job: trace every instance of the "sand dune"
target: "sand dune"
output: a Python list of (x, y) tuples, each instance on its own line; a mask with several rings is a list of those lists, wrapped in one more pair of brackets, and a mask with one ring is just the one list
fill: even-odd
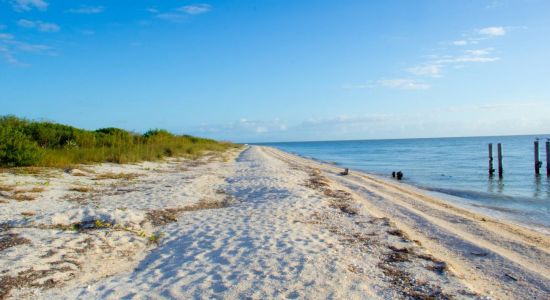
[[(303, 159), (271, 148), (252, 146), (239, 153), (230, 153), (224, 159), (206, 158), (199, 163), (175, 160), (164, 163), (95, 167), (94, 173), (131, 173), (140, 175), (132, 180), (112, 179), (111, 185), (95, 186), (94, 175), (76, 176), (67, 173), (52, 179), (43, 196), (33, 201), (3, 200), (0, 221), (5, 224), (1, 233), (7, 247), (0, 252), (0, 289), (5, 297), (20, 298), (83, 299), (137, 299), (242, 298), (369, 299), (446, 298), (543, 299), (550, 293), (550, 240), (548, 236), (456, 207), (407, 186), (353, 171), (347, 176), (337, 175), (341, 170), (334, 166)], [(82, 200), (66, 190), (76, 182), (99, 190)], [(3, 176), (3, 183), (25, 182), (29, 187), (44, 179), (12, 174)], [(89, 229), (70, 230), (66, 228), (92, 220), (96, 222)], [(31, 209), (35, 214), (29, 217), (20, 214)], [(95, 226), (98, 220), (107, 226)], [(62, 263), (74, 263), (64, 268)]]

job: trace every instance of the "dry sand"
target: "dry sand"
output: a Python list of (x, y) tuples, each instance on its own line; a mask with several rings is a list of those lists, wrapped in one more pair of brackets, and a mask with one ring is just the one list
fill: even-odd
[(408, 186), (353, 171), (348, 176), (340, 176), (338, 167), (303, 159), (271, 148), (254, 146), (220, 156), (210, 155), (198, 161), (172, 159), (166, 162), (129, 165), (101, 165), (62, 171), (51, 170), (37, 174), (0, 173), (0, 298), (105, 299), (208, 299), (212, 298), (241, 299), (290, 298), (323, 299), (548, 299), (550, 292), (550, 239), (547, 235), (459, 208)]

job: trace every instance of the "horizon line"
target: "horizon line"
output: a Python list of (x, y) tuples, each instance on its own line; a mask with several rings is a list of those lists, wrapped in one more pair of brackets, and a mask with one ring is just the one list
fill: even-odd
[(431, 139), (440, 139), (463, 138), (476, 138), (499, 137), (510, 137), (531, 136), (535, 136), (540, 135), (549, 137), (542, 137), (550, 140), (550, 133), (534, 133), (532, 134), (520, 134), (498, 135), (490, 135), (468, 136), (450, 136), (422, 137), (400, 138), (390, 138), (358, 139), (330, 140), (304, 140), (282, 141), (258, 142), (243, 142), (241, 143), (237, 142), (233, 142), (239, 144), (268, 144), (291, 143), (304, 143), (327, 142), (341, 142), (364, 141), (380, 141), (403, 140), (408, 140)]

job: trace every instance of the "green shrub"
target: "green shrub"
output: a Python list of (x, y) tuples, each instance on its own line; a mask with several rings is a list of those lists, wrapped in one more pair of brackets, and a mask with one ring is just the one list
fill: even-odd
[(38, 147), (37, 143), (33, 141), (18, 129), (11, 126), (0, 126), (0, 165), (9, 167), (22, 166), (28, 166), (37, 164), (42, 156), (42, 150)]
[(142, 136), (147, 139), (149, 138), (162, 137), (173, 137), (174, 135), (166, 130), (162, 129), (153, 129), (148, 131)]
[(107, 162), (122, 163), (161, 159), (168, 156), (184, 156), (196, 158), (206, 151), (223, 151), (236, 145), (228, 143), (220, 143), (212, 140), (185, 135), (175, 135), (165, 130), (159, 129), (149, 130), (143, 135), (116, 128), (104, 128), (93, 131), (79, 129), (71, 126), (48, 122), (39, 122), (22, 119), (12, 116), (0, 116), (0, 166), (22, 166), (29, 165), (42, 166), (65, 167), (82, 163), (96, 163)]

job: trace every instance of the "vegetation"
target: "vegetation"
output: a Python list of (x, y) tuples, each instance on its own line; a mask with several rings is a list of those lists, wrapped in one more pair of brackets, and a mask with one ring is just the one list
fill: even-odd
[(80, 129), (70, 126), (49, 122), (42, 122), (32, 121), (11, 116), (0, 116), (0, 166), (5, 167), (34, 166), (67, 167), (75, 164), (108, 162), (119, 163), (124, 163), (148, 160), (156, 160), (172, 156), (183, 156), (196, 158), (206, 151), (223, 151), (236, 145), (229, 143), (223, 143), (212, 140), (184, 135), (175, 135), (165, 130), (156, 129), (140, 134), (117, 128), (104, 128), (93, 131)]

